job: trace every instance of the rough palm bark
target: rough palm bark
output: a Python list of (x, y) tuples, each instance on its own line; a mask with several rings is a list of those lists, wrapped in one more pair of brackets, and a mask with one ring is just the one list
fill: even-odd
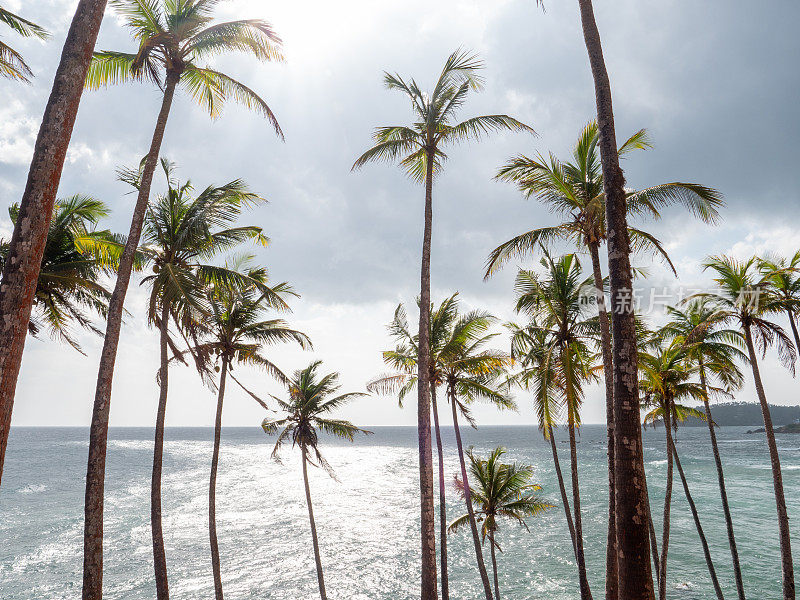
[(666, 596), (666, 582), (667, 564), (670, 530), (670, 520), (673, 478), (673, 451), (672, 422), (669, 410), (664, 410), (664, 421), (666, 440), (667, 464), (667, 473), (664, 504), (662, 531), (662, 539), (661, 554), (659, 564), (660, 573), (658, 578), (659, 594), (659, 600), (665, 600)]
[(633, 308), (630, 301), (632, 290), (632, 274), (630, 266), (630, 242), (628, 234), (623, 172), (619, 166), (610, 83), (602, 51), (602, 45), (595, 19), (591, 0), (578, 0), (584, 37), (594, 82), (606, 208), (607, 238), (610, 289), (613, 314), (612, 325), (613, 392), (614, 404), (615, 500), (618, 562), (618, 596), (627, 600), (653, 600), (654, 594), (650, 562), (647, 517), (647, 495), (641, 434), (637, 368), (637, 344)]
[(679, 457), (676, 446), (673, 444), (673, 453), (674, 461), (680, 477), (687, 501), (689, 505), (701, 543), (703, 549), (704, 555), (716, 596), (720, 600), (724, 600), (723, 595), (712, 559), (709, 546), (700, 522), (699, 515), (688, 485)]
[(613, 390), (613, 365), (609, 315), (606, 308), (602, 273), (599, 255), (599, 248), (597, 243), (590, 243), (589, 247), (593, 270), (593, 275), (598, 307), (599, 323), (601, 331), (601, 345), (606, 405), (607, 436), (608, 480), (609, 489), (608, 502), (608, 522), (606, 556), (606, 600), (618, 600), (618, 577), (616, 539), (616, 514), (614, 498), (614, 463), (615, 459), (614, 446), (614, 413)]
[(437, 447), (438, 461), (439, 491), (440, 521), (440, 556), (441, 586), (442, 600), (449, 600), (449, 586), (447, 548), (447, 527), (446, 492), (444, 469), (443, 448), (441, 436), (436, 395), (436, 386), (431, 382), (431, 404), (434, 422), (434, 428)]
[(785, 500), (780, 461), (771, 416), (761, 378), (750, 326), (744, 328), (745, 339), (757, 393), (761, 406), (771, 463), (774, 491), (778, 518), (779, 534), (782, 568), (782, 591), (784, 600), (795, 600), (795, 587), (788, 517)]
[(705, 374), (705, 366), (701, 358), (699, 365), (700, 369), (700, 380), (703, 392), (703, 398), (706, 417), (717, 473), (718, 481), (732, 560), (734, 572), (734, 577), (737, 589), (738, 600), (745, 600), (745, 596), (738, 551), (734, 533), (733, 524), (727, 493), (723, 469), (716, 436), (712, 414), (708, 397), (708, 392)]
[(89, 453), (87, 465), (85, 500), (83, 600), (100, 600), (102, 596), (103, 556), (103, 511), (106, 455), (112, 384), (121, 326), (124, 303), (140, 238), (154, 172), (156, 167), (174, 94), (180, 75), (170, 71), (167, 76), (160, 110), (144, 167), (129, 232), (119, 265), (115, 287), (109, 302), (106, 330), (99, 366), (90, 430)]
[(551, 424), (547, 430), (553, 456), (554, 466), (556, 473), (568, 528), (569, 531), (574, 555), (577, 562), (577, 553), (575, 537), (575, 530), (571, 512), (570, 505), (567, 495), (562, 472), (558, 455), (557, 448)]
[(317, 576), (321, 600), (327, 600), (321, 559), (311, 497), (307, 468), (306, 449), (305, 444), (301, 448), (301, 454), (302, 468), (307, 505), (309, 516), (313, 547), (315, 558)]
[(211, 467), (209, 490), (209, 532), (215, 595), (216, 600), (223, 600), (223, 591), (216, 523), (216, 489), (217, 473), (220, 451), (222, 414), (228, 366), (228, 359), (223, 357), (221, 370), (215, 419), (214, 442)]
[(436, 552), (435, 533), (435, 515), (433, 495), (433, 484), (430, 406), (430, 340), (429, 336), (430, 320), (430, 266), (432, 218), (433, 155), (429, 150), (427, 157), (425, 187), (424, 228), (421, 267), (420, 311), (418, 337), (419, 341), (418, 389), (418, 434), (420, 489), (421, 565), (421, 600), (437, 600)]
[(81, 0), (78, 4), (64, 44), (59, 64), (37, 137), (25, 189), (19, 207), (19, 215), (15, 224), (0, 282), (0, 361), (0, 477), (1, 481), (10, 427), (17, 381), (20, 369), (32, 306), (54, 204), (88, 69), (106, 5), (106, 0)]
[(481, 543), (471, 499), (471, 493), (458, 421), (458, 405), (455, 393), (451, 387), (449, 393), (455, 434), (462, 478), (465, 502), (467, 510), (474, 546), (478, 568), (484, 590), (486, 600), (492, 600), (492, 596), (491, 585), (488, 576), (483, 557)]
[(494, 537), (494, 533), (490, 531), (489, 535), (490, 549), (493, 571), (493, 576), (495, 595), (495, 600), (500, 600), (498, 577), (498, 573), (496, 555), (495, 542)]

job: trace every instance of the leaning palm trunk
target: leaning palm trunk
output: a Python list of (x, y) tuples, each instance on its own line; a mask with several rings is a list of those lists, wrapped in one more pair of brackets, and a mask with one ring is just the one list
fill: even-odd
[(60, 61), (36, 141), (26, 186), (19, 207), (19, 213), (8, 249), (7, 259), (2, 267), (2, 284), (0, 288), (0, 364), (0, 476), (1, 480), (10, 427), (16, 387), (35, 293), (54, 204), (90, 61), (106, 5), (106, 0), (80, 0), (65, 41)]
[(449, 600), (449, 591), (447, 549), (447, 520), (444, 467), (443, 448), (440, 429), (436, 396), (436, 388), (434, 384), (431, 384), (431, 404), (433, 416), (438, 458), (439, 492), (440, 516), (440, 560), (442, 596), (442, 600)]
[(491, 585), (488, 576), (483, 558), (482, 549), (476, 520), (471, 500), (471, 493), (464, 456), (463, 448), (458, 421), (458, 409), (456, 396), (454, 391), (449, 389), (453, 420), (461, 471), (465, 502), (468, 514), (475, 550), (477, 563), (483, 586), (485, 595), (487, 600), (492, 600), (492, 596)]
[(744, 327), (744, 333), (756, 389), (761, 406), (770, 456), (778, 520), (782, 566), (782, 584), (784, 600), (795, 600), (795, 587), (788, 518), (783, 487), (781, 468), (770, 411), (767, 402), (761, 378), (751, 332), (749, 327)]
[(700, 379), (703, 392), (703, 398), (708, 428), (716, 467), (721, 498), (732, 559), (735, 580), (737, 588), (738, 600), (745, 600), (744, 590), (737, 545), (735, 539), (732, 519), (727, 494), (723, 470), (709, 401), (705, 373), (705, 368), (701, 358), (700, 365)]
[(223, 592), (216, 524), (216, 487), (217, 473), (220, 450), (222, 414), (228, 365), (228, 359), (223, 356), (215, 421), (214, 440), (209, 489), (209, 531), (215, 594), (216, 600), (223, 600)]
[(655, 529), (653, 522), (651, 509), (649, 502), (649, 493), (648, 495), (647, 511), (648, 515), (648, 527), (650, 539), (651, 552), (652, 556), (654, 571), (656, 579), (656, 584), (658, 584), (660, 573), (658, 547)]
[[(660, 572), (658, 577), (659, 595), (659, 600), (665, 600), (666, 596), (666, 581), (668, 548), (669, 544), (671, 501), (673, 480), (673, 452), (672, 425), (670, 412), (667, 408), (664, 412), (664, 423), (666, 435), (667, 469), (667, 475), (664, 504), (661, 555), (659, 563)], [(667, 407), (669, 404), (669, 400), (665, 400)]]
[(498, 577), (498, 573), (496, 557), (496, 553), (494, 536), (494, 532), (490, 532), (488, 536), (489, 537), (491, 558), (492, 562), (493, 572), (494, 587), (495, 593), (495, 600), (500, 600)]
[(608, 523), (606, 557), (606, 600), (618, 600), (618, 577), (616, 539), (616, 518), (614, 484), (614, 413), (613, 390), (613, 369), (609, 314), (606, 310), (603, 280), (599, 256), (598, 244), (594, 243), (589, 246), (592, 263), (594, 281), (598, 306), (599, 322), (601, 333), (601, 343), (606, 404), (608, 473), (609, 486), (608, 513)]
[(632, 291), (631, 252), (627, 223), (624, 175), (620, 167), (616, 141), (611, 89), (591, 0), (578, 0), (585, 42), (595, 86), (600, 150), (606, 200), (606, 214), (610, 289), (614, 314), (612, 336), (614, 423), (616, 539), (618, 556), (618, 595), (625, 600), (652, 600), (654, 596), (649, 554), (649, 544), (645, 511), (647, 495), (643, 459), (638, 388), (636, 335), (633, 308), (625, 299)]
[(418, 364), (418, 435), (420, 482), (421, 570), (421, 600), (437, 600), (436, 554), (435, 531), (435, 514), (433, 496), (433, 486), (430, 408), (430, 339), (429, 335), (430, 319), (430, 264), (432, 221), (433, 156), (428, 154), (425, 184), (424, 228), (421, 267), (421, 279)]
[(309, 516), (313, 547), (315, 558), (316, 569), (321, 600), (327, 600), (321, 559), (311, 497), (307, 468), (306, 445), (301, 446), (302, 468), (306, 498)]
[(676, 447), (673, 443), (673, 456), (682, 484), (701, 542), (703, 549), (704, 555), (715, 592), (718, 600), (724, 600), (723, 596), (711, 556), (709, 546), (700, 522), (699, 515), (689, 489), (687, 480), (684, 473)]
[(90, 431), (89, 452), (87, 467), (85, 501), (83, 600), (100, 600), (102, 596), (103, 544), (103, 509), (107, 440), (114, 367), (118, 348), (124, 303), (146, 212), (151, 185), (179, 75), (172, 72), (167, 74), (162, 102), (151, 144), (143, 170), (129, 232), (119, 265), (115, 287), (109, 302), (106, 332), (100, 360)]
[(169, 596), (166, 559), (163, 539), (161, 490), (164, 434), (166, 407), (168, 391), (168, 332), (169, 304), (165, 301), (161, 316), (160, 329), (160, 343), (159, 398), (154, 440), (153, 462), (151, 484), (151, 525), (155, 580), (158, 600), (168, 600)]
[(553, 456), (554, 466), (556, 473), (565, 514), (574, 554), (577, 562), (577, 552), (575, 534), (575, 530), (569, 502), (566, 491), (564, 481), (552, 428), (548, 423), (547, 430), (547, 435), (549, 439)]

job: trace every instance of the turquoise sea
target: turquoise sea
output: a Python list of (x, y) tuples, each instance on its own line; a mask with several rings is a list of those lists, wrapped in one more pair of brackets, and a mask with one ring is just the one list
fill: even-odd
[[(340, 481), (316, 469), (311, 482), (329, 597), (338, 600), (394, 600), (417, 598), (418, 522), (416, 429), (403, 427), (377, 427), (374, 435), (349, 444), (323, 439), (322, 448)], [(4, 600), (59, 600), (80, 597), (84, 482), (88, 432), (80, 428), (14, 428), (11, 435), (0, 497), (0, 597)], [(216, 503), (226, 599), (304, 600), (318, 597), (299, 460), (288, 447), (282, 465), (270, 460), (271, 441), (257, 428), (225, 428)], [(151, 600), (154, 596), (149, 517), (152, 430), (116, 427), (110, 435), (105, 514), (105, 597), (109, 600)], [(207, 523), (207, 486), (213, 431), (205, 428), (168, 428), (164, 464), (164, 528), (172, 598), (190, 600), (213, 598)], [(748, 597), (764, 600), (780, 596), (780, 566), (769, 460), (763, 434), (746, 434), (747, 428), (729, 427), (718, 430)], [(505, 598), (563, 600), (578, 598), (575, 567), (561, 506), (530, 522), (530, 531), (505, 522), (498, 538), (501, 595)], [(706, 428), (682, 428), (677, 443), (727, 597), (735, 598), (729, 552)], [(607, 480), (604, 427), (585, 424), (580, 436), (579, 457), (588, 565), (595, 598), (602, 597), (603, 581)], [(684, 600), (713, 598), (698, 538), (676, 472), (668, 576), (668, 597)], [(507, 458), (531, 464), (547, 498), (560, 503), (549, 447), (535, 427), (517, 426), (464, 430), (465, 441), (482, 453), (501, 444), (508, 449)], [(450, 538), (451, 598), (473, 600), (481, 594), (467, 529)], [(666, 463), (662, 430), (645, 432), (645, 458), (656, 527), (660, 528)], [(790, 518), (800, 517), (800, 436), (778, 435)], [(458, 464), (451, 429), (444, 429), (450, 518), (455, 518), (464, 508), (450, 485)], [(568, 471), (566, 434), (558, 432), (563, 470)]]

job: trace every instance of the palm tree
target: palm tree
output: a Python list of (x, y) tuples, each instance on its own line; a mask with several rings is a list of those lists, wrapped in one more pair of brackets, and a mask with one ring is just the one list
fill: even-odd
[[(741, 387), (743, 382), (743, 374), (736, 364), (736, 360), (746, 362), (747, 356), (739, 349), (743, 344), (742, 333), (736, 330), (720, 327), (720, 323), (725, 320), (725, 312), (719, 310), (707, 301), (700, 299), (688, 303), (685, 310), (673, 307), (666, 307), (671, 321), (662, 328), (662, 332), (682, 340), (687, 359), (697, 366), (705, 412), (705, 420), (708, 426), (717, 472), (719, 486), (734, 571), (734, 575), (739, 600), (745, 600), (739, 557), (725, 483), (724, 474), (708, 395), (707, 374), (713, 375), (730, 391)], [(718, 367), (709, 371), (709, 364)]]
[[(432, 305), (429, 336), (431, 347), (430, 380), (431, 405), (437, 449), (439, 484), (440, 539), (440, 558), (442, 594), (442, 600), (449, 600), (449, 579), (448, 572), (446, 494), (444, 470), (444, 462), (436, 391), (444, 383), (440, 356), (442, 349), (450, 338), (450, 333), (458, 317), (457, 292), (442, 302), (438, 308)], [(400, 407), (406, 395), (414, 389), (417, 383), (418, 337), (410, 332), (405, 308), (400, 304), (395, 311), (394, 317), (389, 326), (390, 333), (397, 343), (395, 349), (383, 353), (384, 362), (396, 371), (380, 376), (367, 384), (367, 389), (370, 393), (387, 394), (397, 394)]]
[[(649, 351), (641, 350), (639, 356), (639, 366), (641, 374), (640, 388), (643, 393), (643, 404), (654, 408), (644, 417), (644, 424), (655, 424), (659, 419), (664, 423), (666, 438), (667, 476), (664, 506), (662, 542), (660, 559), (656, 563), (659, 570), (657, 577), (660, 600), (666, 599), (666, 577), (670, 530), (670, 517), (673, 477), (673, 460), (678, 467), (685, 494), (690, 507), (701, 542), (714, 589), (718, 599), (723, 600), (722, 594), (706, 538), (679, 459), (673, 436), (673, 428), (676, 432), (678, 424), (690, 416), (702, 420), (706, 418), (705, 414), (696, 409), (681, 405), (676, 402), (685, 398), (702, 399), (708, 392), (710, 388), (689, 380), (699, 372), (699, 367), (687, 361), (687, 350), (682, 337), (674, 338), (668, 344), (664, 341), (670, 332), (661, 330), (645, 342)], [(717, 368), (716, 364), (707, 367)], [(715, 388), (714, 392), (722, 392)]]
[[(379, 161), (397, 162), (416, 181), (425, 185), (424, 229), (422, 249), (419, 336), (420, 357), (419, 366), (420, 384), (418, 388), (418, 422), (421, 510), (421, 600), (433, 600), (437, 597), (435, 535), (433, 496), (432, 455), (430, 433), (430, 389), (429, 385), (430, 345), (429, 335), (430, 317), (430, 267), (433, 179), (442, 169), (446, 156), (443, 149), (447, 145), (481, 137), (492, 132), (505, 130), (534, 132), (531, 128), (507, 115), (490, 115), (473, 117), (460, 122), (454, 122), (457, 111), (463, 105), (470, 90), (479, 90), (483, 84), (478, 72), (484, 65), (476, 56), (462, 50), (458, 50), (449, 56), (433, 90), (428, 94), (422, 92), (413, 78), (408, 82), (396, 74), (385, 73), (384, 82), (387, 88), (400, 91), (410, 99), (415, 119), (411, 126), (389, 126), (376, 128), (373, 137), (375, 145), (359, 157), (352, 168), (359, 169), (369, 162)], [(486, 589), (487, 600), (491, 600), (491, 589)]]
[[(107, 207), (102, 201), (86, 196), (77, 195), (58, 201), (53, 210), (33, 302), (36, 316), (29, 321), (28, 332), (35, 336), (45, 327), (50, 331), (51, 337), (58, 338), (83, 353), (71, 329), (73, 323), (102, 336), (101, 331), (92, 323), (91, 316), (85, 309), (104, 318), (107, 310), (107, 301), (110, 293), (100, 282), (101, 276), (112, 271), (116, 257), (112, 251), (116, 241), (108, 230), (95, 230), (98, 221), (110, 214)], [(4, 262), (8, 253), (9, 242), (0, 239), (0, 262)], [(12, 204), (9, 208), (9, 215), (12, 223), (16, 224), (19, 212), (19, 204)]]
[(585, 318), (586, 312), (585, 291), (592, 288), (592, 278), (583, 279), (580, 264), (574, 254), (568, 254), (554, 261), (546, 252), (541, 261), (547, 272), (544, 278), (531, 271), (519, 270), (515, 286), (517, 295), (516, 311), (526, 313), (534, 321), (529, 327), (541, 331), (552, 346), (552, 358), (555, 377), (560, 384), (567, 416), (571, 461), (576, 560), (578, 565), (581, 599), (586, 600), (592, 597), (586, 571), (583, 541), (576, 441), (576, 431), (580, 426), (580, 407), (584, 397), (583, 385), (595, 378), (593, 364), (594, 358), (588, 347), (596, 338), (597, 325), (593, 320)]
[[(614, 450), (612, 353), (609, 318), (605, 305), (603, 277), (600, 261), (600, 248), (607, 240), (604, 185), (598, 148), (599, 133), (596, 121), (591, 121), (584, 127), (573, 150), (573, 161), (562, 162), (551, 154), (548, 159), (540, 155), (532, 159), (523, 155), (515, 156), (500, 168), (496, 178), (516, 185), (526, 198), (534, 197), (558, 214), (562, 221), (558, 225), (537, 228), (516, 236), (493, 250), (488, 258), (485, 279), (497, 272), (509, 259), (531, 254), (542, 244), (548, 245), (557, 240), (570, 241), (578, 248), (588, 250), (591, 258), (598, 305), (605, 381), (609, 476), (609, 510), (607, 560), (608, 570), (612, 572), (607, 582), (613, 583), (616, 577), (615, 522), (613, 472)], [(630, 216), (647, 216), (658, 220), (664, 207), (678, 203), (705, 222), (715, 222), (723, 197), (715, 190), (693, 183), (669, 182), (639, 190), (626, 190), (626, 208)], [(648, 250), (658, 254), (675, 270), (660, 241), (646, 231), (628, 226), (628, 233), (636, 251)], [(636, 150), (651, 148), (651, 143), (645, 130), (640, 130), (627, 139), (617, 151), (621, 156)]]
[(248, 286), (256, 285), (271, 306), (286, 309), (286, 304), (281, 297), (285, 290), (284, 285), (272, 290), (259, 279), (223, 266), (218, 266), (205, 262), (215, 255), (247, 240), (253, 240), (264, 245), (268, 242), (258, 226), (230, 227), (245, 207), (259, 203), (263, 199), (250, 192), (240, 179), (218, 187), (208, 186), (194, 198), (191, 182), (181, 183), (172, 177), (172, 165), (166, 161), (161, 161), (168, 183), (167, 193), (158, 197), (148, 212), (144, 227), (142, 246), (139, 250), (145, 261), (152, 266), (152, 274), (145, 277), (141, 284), (149, 286), (148, 319), (160, 332), (159, 402), (156, 421), (151, 496), (151, 520), (157, 597), (162, 600), (168, 599), (168, 584), (161, 518), (161, 481), (164, 428), (168, 390), (168, 355), (170, 348), (177, 357), (182, 356), (169, 332), (169, 321), (174, 321), (183, 338), (194, 339), (200, 330), (198, 323), (205, 320), (209, 311), (204, 302), (203, 292), (208, 285)]
[(176, 88), (180, 85), (215, 119), (226, 100), (233, 100), (259, 113), (267, 119), (282, 139), (282, 133), (273, 112), (264, 100), (246, 85), (219, 71), (199, 66), (199, 62), (211, 56), (234, 51), (247, 53), (262, 61), (281, 60), (280, 40), (267, 22), (260, 20), (243, 20), (211, 24), (218, 0), (111, 0), (111, 4), (124, 19), (138, 45), (136, 53), (106, 51), (95, 54), (85, 84), (91, 88), (146, 79), (163, 90), (162, 102), (149, 150), (145, 158), (127, 242), (121, 258), (114, 290), (110, 301), (105, 340), (100, 361), (90, 435), (90, 450), (87, 471), (84, 546), (84, 598), (100, 599), (102, 583), (102, 524), (106, 442), (112, 382), (124, 302), (149, 198), (151, 185)]
[(0, 290), (0, 346), (4, 349), (0, 355), (0, 481), (6, 452), (16, 388), (32, 306), (53, 209), (63, 167), (83, 88), (83, 78), (87, 71), (107, 0), (80, 0), (65, 41), (61, 57), (36, 141), (24, 193), (20, 203), (19, 216), (7, 250), (7, 259), (3, 265)]
[[(235, 365), (261, 368), (284, 384), (287, 379), (277, 366), (260, 352), (265, 346), (293, 341), (305, 349), (311, 348), (311, 342), (305, 334), (291, 328), (281, 319), (264, 319), (264, 313), (275, 303), (255, 284), (232, 287), (226, 285), (214, 286), (207, 293), (207, 304), (211, 314), (206, 316), (201, 328), (203, 334), (200, 343), (193, 347), (193, 354), (200, 358), (201, 369), (208, 372), (213, 364), (220, 373), (219, 378), (209, 490), (209, 531), (216, 600), (222, 600), (223, 592), (216, 526), (216, 483), (220, 449), (222, 412), (228, 374), (250, 395), (256, 397), (237, 380), (232, 372)], [(266, 283), (264, 269), (247, 271), (247, 276), (262, 284)], [(292, 293), (291, 289), (285, 284), (272, 285), (272, 292)], [(242, 270), (242, 265), (228, 265), (238, 272)]]
[(756, 345), (764, 356), (769, 345), (776, 344), (781, 361), (793, 371), (797, 353), (789, 338), (781, 327), (767, 319), (784, 309), (780, 300), (771, 290), (771, 276), (757, 273), (758, 260), (754, 257), (741, 261), (725, 256), (711, 256), (704, 264), (704, 268), (715, 272), (714, 280), (719, 288), (717, 292), (699, 295), (715, 303), (721, 312), (721, 322), (735, 323), (743, 334), (757, 394), (760, 402), (770, 456), (778, 519), (782, 568), (782, 587), (784, 600), (794, 600), (795, 589), (788, 516), (786, 507), (780, 463), (771, 416), (759, 370)]
[(800, 267), (800, 251), (797, 251), (788, 261), (783, 258), (771, 258), (760, 261), (760, 267), (763, 274), (768, 275), (772, 290), (786, 314), (794, 337), (795, 347), (800, 353), (800, 337), (797, 326), (797, 313), (800, 309)]
[[(495, 600), (500, 600), (496, 554), (496, 549), (502, 551), (496, 540), (498, 528), (498, 517), (505, 517), (513, 520), (528, 530), (526, 519), (540, 514), (554, 506), (536, 495), (541, 487), (530, 482), (534, 470), (530, 465), (504, 464), (500, 461), (505, 452), (505, 448), (497, 447), (485, 460), (476, 456), (471, 448), (466, 452), (470, 462), (470, 473), (477, 486), (470, 488), (470, 494), (477, 507), (476, 512), (481, 523), (481, 533), (483, 542), (489, 539), (494, 578)], [(464, 514), (450, 524), (449, 529), (452, 533), (469, 521), (469, 514)], [(462, 494), (466, 493), (465, 483), (456, 477), (456, 487)]]
[[(22, 55), (0, 40), (0, 76), (10, 79), (22, 80), (29, 83), (33, 73), (23, 59)], [(26, 19), (15, 14), (0, 6), (0, 21), (23, 37), (36, 37), (43, 40), (48, 38), (49, 34), (45, 29)]]
[(272, 396), (284, 414), (281, 419), (264, 419), (261, 426), (268, 435), (279, 434), (272, 455), (276, 460), (283, 444), (291, 439), (292, 445), (300, 448), (303, 477), (311, 530), (320, 595), (322, 600), (327, 599), (307, 471), (307, 465), (322, 467), (333, 477), (333, 471), (318, 449), (319, 432), (352, 441), (357, 433), (371, 434), (348, 421), (329, 418), (328, 414), (341, 407), (354, 398), (366, 395), (359, 392), (354, 392), (336, 395), (340, 387), (338, 383), (339, 373), (331, 373), (320, 377), (317, 371), (322, 361), (315, 361), (303, 370), (299, 370), (285, 383), (290, 395), (288, 402)]

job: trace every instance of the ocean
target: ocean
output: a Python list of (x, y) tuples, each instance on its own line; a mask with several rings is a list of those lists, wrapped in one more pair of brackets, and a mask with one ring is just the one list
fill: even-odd
[[(418, 597), (418, 518), (416, 428), (375, 427), (374, 434), (351, 444), (323, 437), (320, 448), (336, 472), (338, 482), (319, 469), (311, 470), (311, 487), (329, 598), (341, 600), (403, 600)], [(225, 596), (229, 599), (303, 600), (317, 598), (316, 577), (298, 453), (286, 446), (281, 465), (269, 458), (273, 441), (258, 428), (225, 428), (223, 436), (217, 494), (217, 518)], [(4, 600), (61, 600), (81, 597), (83, 502), (88, 430), (80, 428), (14, 428), (11, 435), (0, 496), (0, 597)], [(534, 426), (491, 427), (463, 431), (465, 442), (482, 455), (500, 444), (508, 449), (507, 459), (532, 465), (543, 496), (559, 506), (529, 521), (529, 531), (511, 522), (501, 522), (498, 560), (501, 597), (512, 599), (572, 600), (578, 598), (576, 571), (548, 444)], [(150, 600), (155, 597), (149, 523), (149, 491), (153, 431), (145, 428), (112, 428), (110, 433), (105, 510), (105, 598), (109, 600)], [(207, 491), (213, 432), (206, 428), (168, 428), (166, 433), (163, 494), (164, 531), (172, 599), (213, 599), (207, 516)], [(747, 595), (762, 600), (780, 597), (778, 533), (768, 454), (763, 434), (747, 434), (745, 427), (723, 427), (718, 432)], [(678, 447), (726, 597), (735, 598), (731, 563), (708, 432), (703, 428), (684, 428), (678, 434)], [(606, 525), (607, 475), (604, 426), (584, 425), (580, 433), (579, 456), (586, 551), (590, 581), (596, 599), (603, 596)], [(668, 597), (685, 600), (714, 597), (699, 541), (676, 471), (668, 568)], [(474, 600), (482, 595), (468, 528), (449, 538), (451, 599)], [(663, 429), (645, 432), (645, 460), (656, 529), (660, 531), (666, 468)], [(778, 435), (789, 517), (800, 517), (800, 436)], [(450, 519), (465, 510), (451, 485), (458, 463), (452, 429), (443, 429)], [(563, 471), (568, 478), (569, 456), (565, 430), (557, 433)]]

